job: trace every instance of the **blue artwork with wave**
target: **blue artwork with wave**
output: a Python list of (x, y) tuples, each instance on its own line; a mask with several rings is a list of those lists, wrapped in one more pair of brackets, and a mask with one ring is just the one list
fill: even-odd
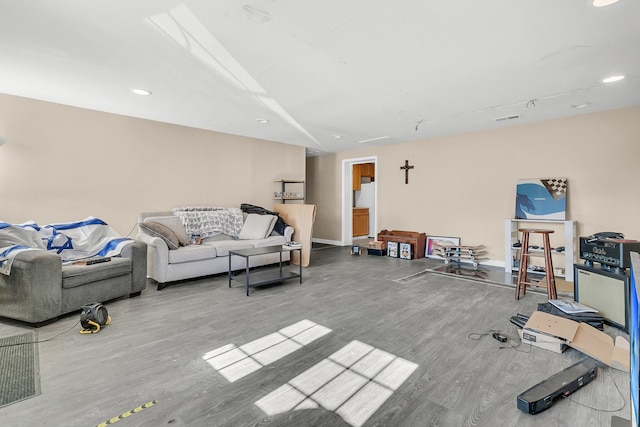
[(520, 180), (517, 185), (515, 219), (555, 220), (566, 220), (567, 180), (564, 178), (548, 178), (545, 179)]

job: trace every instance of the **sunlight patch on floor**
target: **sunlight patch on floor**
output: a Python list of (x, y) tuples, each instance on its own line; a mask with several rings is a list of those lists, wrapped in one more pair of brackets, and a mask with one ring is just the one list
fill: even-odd
[(331, 332), (332, 330), (309, 320), (305, 319), (282, 329), (277, 332), (262, 337), (238, 347), (232, 343), (206, 353), (202, 358), (230, 382), (236, 381), (292, 353)]
[(269, 416), (289, 411), (321, 407), (335, 412), (352, 426), (362, 426), (409, 377), (418, 368), (417, 364), (404, 359), (362, 342), (355, 340), (254, 403)]

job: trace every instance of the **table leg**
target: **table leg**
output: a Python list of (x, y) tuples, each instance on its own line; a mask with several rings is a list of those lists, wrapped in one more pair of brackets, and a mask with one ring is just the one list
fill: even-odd
[(300, 278), (299, 276), (300, 286), (302, 283), (302, 260), (301, 249), (297, 250), (299, 251), (300, 262), (299, 263), (299, 272)]
[(249, 282), (250, 284), (249, 277), (249, 257), (247, 257), (245, 258), (246, 262), (246, 272), (245, 276), (246, 290), (246, 295), (249, 296), (249, 288), (250, 290)]
[(231, 265), (231, 254), (229, 254), (229, 263), (228, 274), (229, 283), (228, 285), (230, 289), (231, 287), (232, 276)]

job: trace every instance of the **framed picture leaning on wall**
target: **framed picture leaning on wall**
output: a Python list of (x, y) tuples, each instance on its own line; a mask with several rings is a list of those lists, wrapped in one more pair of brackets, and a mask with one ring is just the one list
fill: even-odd
[(399, 253), (399, 246), (398, 242), (394, 242), (391, 241), (387, 242), (387, 256), (397, 258)]
[(425, 251), (425, 257), (432, 258), (444, 258), (439, 256), (437, 252), (434, 247), (435, 245), (446, 246), (459, 246), (461, 239), (458, 237), (434, 236), (427, 236)]

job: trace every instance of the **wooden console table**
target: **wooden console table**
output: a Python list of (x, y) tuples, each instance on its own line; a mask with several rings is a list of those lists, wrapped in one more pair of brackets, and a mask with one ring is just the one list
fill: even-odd
[(406, 243), (410, 243), (413, 248), (412, 259), (421, 258), (425, 257), (426, 233), (422, 233), (409, 231), (391, 230), (392, 231), (382, 230), (377, 236), (378, 241), (390, 242)]

